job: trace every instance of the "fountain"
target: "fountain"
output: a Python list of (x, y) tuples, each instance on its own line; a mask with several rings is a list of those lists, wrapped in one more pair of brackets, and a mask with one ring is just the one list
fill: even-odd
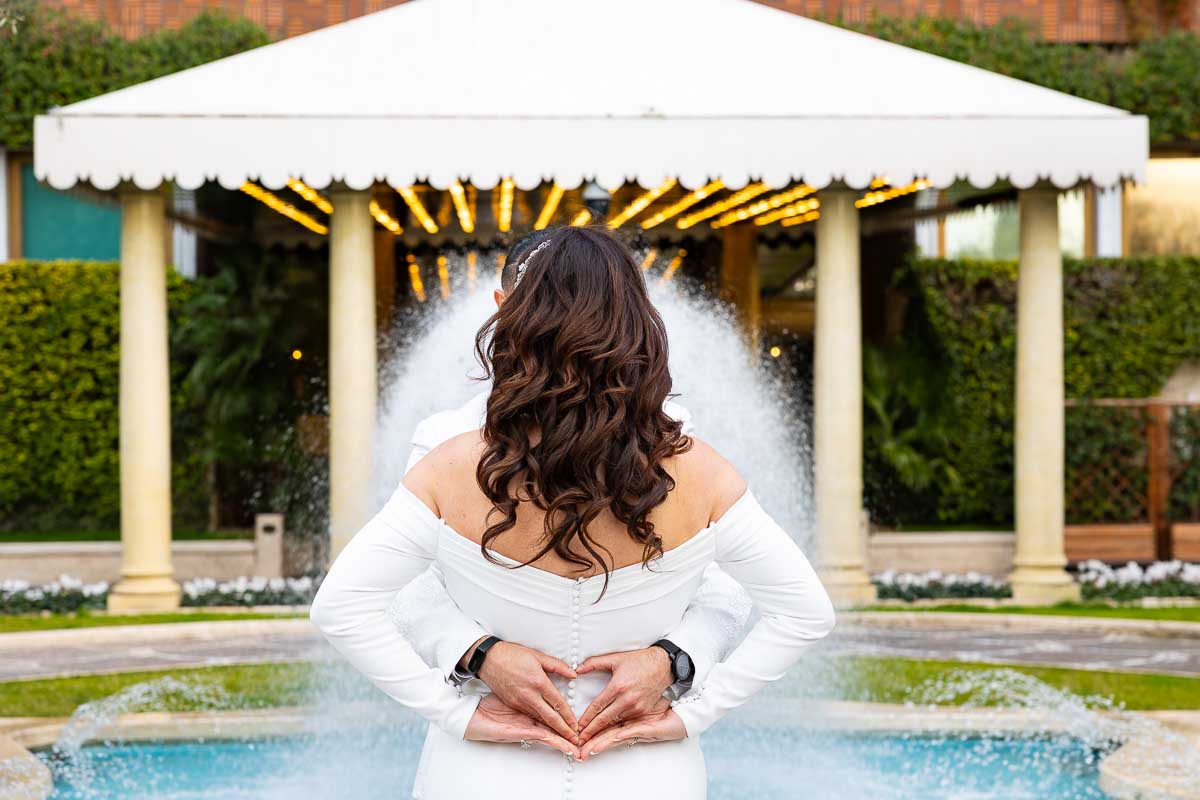
[[(1108, 797), (1101, 787), (1099, 763), (1125, 741), (1157, 741), (1136, 766), (1200, 779), (1200, 768), (1180, 756), (1179, 738), (1159, 725), (1122, 711), (1103, 699), (1076, 697), (1009, 670), (961, 672), (913, 689), (906, 707), (837, 702), (845, 685), (846, 665), (821, 646), (790, 675), (705, 735), (711, 798), (747, 800), (786, 798), (998, 800), (1090, 800)], [(144, 708), (174, 684), (133, 691), (80, 709), (55, 746), (38, 753), (56, 772), (55, 800), (230, 798), (392, 798), (406, 795), (413, 778), (425, 724), (385, 699), (340, 661), (318, 662), (311, 705), (301, 709), (182, 715), (122, 735), (119, 714)], [(728, 312), (692, 286), (662, 283), (652, 269), (653, 296), (670, 331), (672, 368), (680, 401), (693, 412), (697, 432), (740, 467), (762, 501), (807, 550), (811, 540), (810, 474), (805, 416), (768, 365), (751, 359)], [(465, 280), (452, 284), (456, 301), (400, 322), (394, 337), (394, 357), (385, 365), (378, 440), (376, 502), (381, 504), (402, 476), (413, 424), (429, 413), (461, 403), (482, 388), (467, 377), (476, 372), (471, 347), (476, 330), (492, 309), (491, 291), (483, 280), (470, 292)], [(224, 709), (228, 700), (202, 692), (191, 699), (206, 709)], [(465, 276), (462, 265), (451, 264), (452, 275)], [(962, 705), (949, 709), (936, 705), (954, 700)]]

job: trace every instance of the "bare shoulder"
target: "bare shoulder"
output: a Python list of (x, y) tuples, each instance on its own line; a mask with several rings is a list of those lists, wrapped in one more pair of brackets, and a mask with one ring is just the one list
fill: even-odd
[(405, 474), (403, 484), (440, 515), (442, 508), (453, 503), (455, 499), (455, 492), (465, 485), (475, 486), (475, 471), (484, 447), (480, 430), (474, 430), (451, 437), (435, 447)]
[(737, 468), (708, 443), (692, 435), (692, 447), (685, 453), (678, 456), (677, 469), (680, 483), (692, 497), (703, 498), (704, 503), (709, 506), (709, 521), (717, 520), (744, 495), (748, 484)]

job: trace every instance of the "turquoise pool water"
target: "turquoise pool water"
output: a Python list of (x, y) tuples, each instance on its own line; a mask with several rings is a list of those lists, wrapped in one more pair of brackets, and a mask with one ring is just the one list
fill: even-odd
[[(1077, 740), (1028, 737), (816, 734), (789, 731), (765, 733), (754, 728), (728, 724), (704, 738), (713, 800), (1103, 800), (1096, 772), (1100, 754)], [(52, 800), (227, 800), (257, 797), (266, 800), (340, 798), (392, 800), (409, 796), (422, 734), (416, 728), (369, 736), (312, 736), (257, 740), (90, 746), (76, 759), (64, 761), (45, 751), (41, 756), (55, 769), (58, 787)]]

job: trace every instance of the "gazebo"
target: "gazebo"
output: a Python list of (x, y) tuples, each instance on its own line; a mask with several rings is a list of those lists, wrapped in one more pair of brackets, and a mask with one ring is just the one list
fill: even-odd
[[(606, 187), (632, 182), (649, 189), (672, 177), (692, 191), (717, 179), (731, 191), (757, 181), (773, 188), (808, 185), (821, 206), (816, 226), (815, 443), (817, 525), (823, 574), (837, 601), (856, 604), (873, 598), (861, 532), (862, 459), (859, 199), (874, 179), (946, 187), (957, 182), (1018, 189), (1020, 240), (1016, 421), (1016, 567), (1010, 578), (1018, 601), (1049, 602), (1070, 597), (1075, 588), (1064, 568), (1063, 294), (1056, 193), (1086, 182), (1102, 187), (1142, 179), (1148, 154), (1147, 119), (743, 0), (494, 0), (414, 0), (398, 7), (46, 113), (35, 122), (35, 175), (61, 190), (82, 182), (121, 195), (120, 467), (123, 568), (109, 603), (115, 609), (156, 609), (179, 603), (170, 560), (170, 459), (164, 186), (194, 188), (212, 180), (233, 191), (252, 180), (271, 190), (296, 179), (327, 192), (336, 211), (330, 220), (330, 530), (335, 553), (369, 517), (377, 381), (371, 188), (383, 182), (401, 191), (421, 181), (442, 190), (469, 183), (486, 190), (507, 179), (526, 190), (548, 181), (569, 189), (591, 179)], [(741, 225), (730, 225), (722, 234), (734, 253)]]

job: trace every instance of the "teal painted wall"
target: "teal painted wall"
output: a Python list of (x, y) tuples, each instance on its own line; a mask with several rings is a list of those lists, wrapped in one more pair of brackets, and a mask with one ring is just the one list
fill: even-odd
[(35, 179), (31, 164), (22, 165), (21, 177), (22, 257), (28, 259), (87, 259), (113, 261), (119, 259), (120, 227), (120, 209), (114, 205), (102, 205), (68, 193), (55, 190)]

